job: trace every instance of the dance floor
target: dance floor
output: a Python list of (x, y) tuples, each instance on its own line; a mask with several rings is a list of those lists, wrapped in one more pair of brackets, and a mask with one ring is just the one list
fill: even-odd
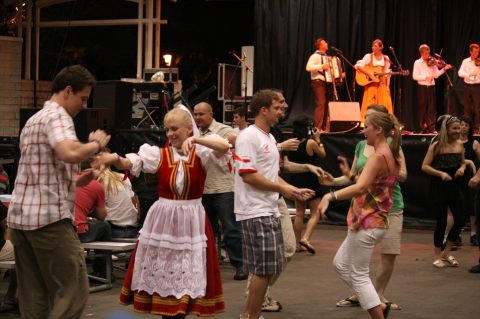
[[(385, 296), (403, 307), (401, 311), (391, 311), (389, 318), (420, 319), (437, 319), (450, 318), (477, 319), (480, 315), (480, 305), (478, 297), (480, 292), (480, 274), (471, 274), (467, 270), (478, 261), (478, 249), (466, 243), (457, 251), (453, 253), (460, 263), (460, 267), (456, 268), (437, 269), (432, 267), (433, 255), (433, 230), (414, 230), (406, 229), (403, 235), (402, 254), (398, 257), (395, 270)], [(264, 313), (265, 319), (344, 318), (369, 318), (368, 313), (358, 308), (337, 308), (334, 303), (350, 294), (348, 289), (335, 273), (331, 265), (334, 255), (345, 235), (346, 231), (345, 226), (335, 226), (319, 225), (314, 233), (312, 242), (317, 248), (317, 254), (313, 256), (303, 252), (295, 256), (271, 291), (271, 296), (282, 303), (284, 309), (278, 313)], [(112, 290), (90, 294), (83, 318), (105, 318), (120, 319), (153, 317), (150, 315), (134, 313), (131, 307), (126, 307), (118, 304), (118, 295), (124, 274), (116, 269), (115, 275), (117, 279)], [(236, 319), (241, 312), (244, 299), (245, 281), (233, 281), (234, 269), (225, 263), (222, 267), (222, 277), (227, 311), (215, 318)], [(374, 277), (377, 263), (379, 259), (379, 252), (376, 248), (372, 262), (372, 276)], [(6, 280), (0, 284), (0, 296), (6, 292)], [(1, 318), (14, 318), (17, 316), (0, 314)], [(469, 232), (463, 232), (464, 242), (469, 238)]]

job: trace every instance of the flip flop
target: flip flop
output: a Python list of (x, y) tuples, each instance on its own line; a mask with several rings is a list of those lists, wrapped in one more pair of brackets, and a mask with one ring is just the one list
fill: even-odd
[(358, 300), (352, 299), (349, 297), (344, 299), (336, 303), (336, 306), (339, 307), (356, 307), (360, 306), (360, 304)]
[(300, 240), (299, 244), (305, 248), (306, 248), (309, 253), (312, 254), (316, 254), (316, 250), (315, 249), (306, 239), (301, 239), (303, 240)]
[(399, 305), (395, 303), (391, 303), (390, 310), (402, 310), (402, 307)]

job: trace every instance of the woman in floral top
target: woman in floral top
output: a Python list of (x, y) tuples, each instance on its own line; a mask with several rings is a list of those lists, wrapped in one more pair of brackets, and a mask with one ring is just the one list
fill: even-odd
[[(357, 296), (363, 309), (367, 310), (372, 318), (386, 318), (390, 309), (390, 303), (382, 303), (369, 276), (369, 265), (374, 246), (385, 236), (388, 225), (388, 214), (393, 204), (393, 187), (397, 181), (399, 172), (400, 150), (401, 137), (397, 120), (393, 115), (378, 112), (374, 112), (366, 117), (364, 133), (368, 144), (374, 146), (376, 152), (368, 158), (366, 165), (355, 184), (338, 191), (325, 195), (318, 207), (322, 215), (326, 212), (331, 201), (353, 199), (347, 216), (348, 228), (347, 236), (337, 252), (333, 263), (340, 276)], [(391, 143), (387, 143), (387, 137), (391, 137)]]

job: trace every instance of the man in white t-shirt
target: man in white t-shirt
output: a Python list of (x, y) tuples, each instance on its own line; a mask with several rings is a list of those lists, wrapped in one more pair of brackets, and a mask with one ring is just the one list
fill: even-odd
[(236, 219), (240, 222), (242, 230), (243, 260), (244, 268), (252, 277), (248, 295), (241, 318), (258, 319), (267, 287), (270, 281), (280, 274), (284, 266), (284, 256), (283, 239), (279, 220), (278, 199), (279, 193), (289, 198), (304, 200), (313, 195), (313, 191), (306, 189), (299, 189), (279, 179), (279, 154), (274, 137), (270, 133), (270, 127), (278, 122), (281, 112), (281, 105), (277, 94), (271, 90), (259, 90), (252, 98), (250, 110), (255, 119), (254, 124), (245, 129), (237, 138), (236, 142), (237, 166), (235, 177), (235, 209)]

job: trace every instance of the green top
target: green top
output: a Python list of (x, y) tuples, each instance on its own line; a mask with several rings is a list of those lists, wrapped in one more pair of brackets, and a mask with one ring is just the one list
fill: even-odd
[[(362, 171), (366, 163), (368, 158), (364, 155), (364, 151), (366, 143), (366, 139), (357, 143), (355, 150), (355, 155), (357, 159), (356, 164), (356, 170), (358, 175)], [(392, 208), (390, 212), (393, 213), (397, 213), (402, 211), (404, 207), (403, 197), (401, 191), (398, 181), (393, 187), (393, 204)], [(390, 143), (391, 139), (386, 140)]]

